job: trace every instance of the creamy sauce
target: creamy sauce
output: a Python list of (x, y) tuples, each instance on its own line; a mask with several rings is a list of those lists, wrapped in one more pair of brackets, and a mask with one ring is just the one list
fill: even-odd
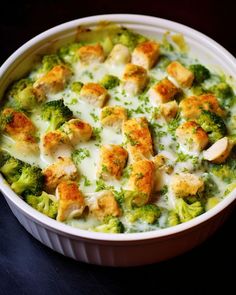
[[(155, 130), (158, 135), (153, 135), (154, 146), (154, 150), (164, 155), (173, 167), (173, 173), (169, 175), (163, 173), (157, 185), (162, 188), (169, 187), (172, 178), (174, 174), (182, 172), (192, 172), (200, 176), (204, 171), (201, 164), (203, 160), (201, 154), (188, 151), (183, 145), (178, 146), (172, 134), (168, 130), (167, 122), (160, 116), (155, 117), (155, 111), (156, 105), (148, 99), (148, 92), (139, 96), (132, 96), (126, 95), (121, 85), (109, 91), (110, 97), (106, 105), (114, 106), (119, 105), (124, 106), (133, 117), (138, 117), (145, 116), (151, 124), (156, 124)], [(99, 157), (100, 146), (104, 144), (122, 144), (124, 140), (120, 131), (110, 127), (102, 127), (100, 121), (100, 115), (101, 109), (94, 106), (81, 100), (79, 95), (72, 91), (68, 86), (65, 90), (56, 94), (51, 94), (47, 96), (47, 101), (55, 100), (63, 98), (65, 103), (73, 112), (75, 118), (79, 118), (91, 124), (93, 128), (98, 128), (101, 138), (100, 142), (94, 140), (78, 143), (75, 149), (83, 148), (89, 150), (89, 156), (82, 160), (78, 167), (80, 178), (79, 184), (81, 189), (85, 195), (87, 203), (95, 202), (96, 196), (93, 192), (96, 190), (97, 172)], [(70, 82), (79, 81), (84, 83), (91, 82), (99, 82), (107, 74), (111, 74), (116, 76), (121, 80), (124, 70), (124, 66), (112, 66), (105, 63), (85, 66), (77, 62), (73, 67), (74, 74)], [(145, 231), (165, 227), (167, 218), (167, 212), (175, 207), (176, 197), (170, 189), (164, 196), (157, 198), (156, 204), (163, 210), (158, 225), (149, 225), (145, 223), (138, 222), (131, 224), (124, 215), (121, 219), (125, 226), (128, 232), (137, 231)], [(55, 161), (55, 159), (42, 153), (42, 148), (40, 148), (40, 154), (36, 155), (18, 152), (14, 140), (6, 135), (1, 136), (0, 146), (14, 156), (31, 164), (37, 165), (43, 169)], [(36, 110), (30, 117), (36, 126), (38, 131), (38, 137), (41, 138), (48, 128), (48, 123), (40, 117), (40, 110)], [(67, 221), (69, 225), (85, 229), (89, 229), (98, 224), (97, 220), (91, 217), (86, 220), (81, 219)], [(149, 71), (149, 76), (155, 81), (159, 81), (168, 76), (164, 70), (159, 68), (158, 64), (153, 69)], [(127, 181), (123, 178), (119, 181), (106, 181), (107, 186), (113, 186), (115, 190), (125, 189), (127, 186)], [(192, 58), (172, 52), (168, 54), (171, 60), (177, 59), (184, 62), (187, 65), (193, 62)], [(213, 178), (220, 190), (219, 197), (223, 194), (226, 184), (214, 175)], [(216, 80), (214, 76), (206, 81), (206, 86), (212, 86)], [(188, 96), (193, 94), (191, 89), (183, 89), (183, 96)], [(179, 152), (189, 156), (184, 161), (179, 160)], [(236, 105), (232, 108), (232, 112), (236, 113)], [(167, 77), (174, 83), (177, 84), (171, 77)]]

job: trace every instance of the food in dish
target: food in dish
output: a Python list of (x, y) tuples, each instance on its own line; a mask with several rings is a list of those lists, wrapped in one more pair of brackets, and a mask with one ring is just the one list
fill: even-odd
[(46, 55), (34, 66), (28, 75), (12, 84), (4, 95), (1, 107), (1, 152), (0, 171), (16, 193), (20, 195), (28, 204), (48, 216), (76, 227), (99, 232), (117, 233), (140, 232), (154, 230), (176, 225), (194, 218), (212, 208), (233, 189), (236, 176), (235, 169), (236, 161), (235, 157), (236, 99), (228, 77), (192, 57), (180, 41), (182, 37), (165, 34), (162, 40), (154, 40), (113, 24), (100, 26), (92, 31), (83, 28), (79, 29), (75, 42), (62, 46), (57, 52)]

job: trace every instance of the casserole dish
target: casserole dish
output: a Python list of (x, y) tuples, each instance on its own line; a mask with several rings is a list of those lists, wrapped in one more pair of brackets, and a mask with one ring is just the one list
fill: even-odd
[[(0, 178), (1, 189), (11, 209), (22, 225), (35, 237), (46, 245), (60, 253), (78, 260), (90, 263), (113, 266), (125, 266), (138, 265), (157, 262), (172, 257), (190, 249), (203, 241), (219, 227), (232, 209), (235, 198), (234, 191), (215, 207), (206, 213), (186, 223), (158, 231), (122, 235), (112, 234), (95, 233), (73, 228), (50, 219), (31, 208), (13, 192), (2, 178)], [(36, 56), (56, 49), (66, 42), (73, 40), (79, 25), (94, 27), (99, 21), (110, 21), (114, 22), (148, 36), (160, 36), (167, 31), (183, 34), (190, 48), (190, 53), (207, 64), (212, 64), (221, 69), (229, 76), (235, 77), (235, 60), (226, 50), (204, 35), (186, 27), (169, 21), (151, 17), (130, 15), (102, 15), (73, 21), (54, 28), (39, 35), (24, 45), (11, 56), (4, 64), (1, 69), (1, 96), (9, 84), (26, 73), (35, 61)]]

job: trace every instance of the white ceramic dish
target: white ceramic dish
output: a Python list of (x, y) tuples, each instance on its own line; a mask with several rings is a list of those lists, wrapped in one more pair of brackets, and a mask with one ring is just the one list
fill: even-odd
[[(194, 247), (210, 236), (225, 220), (235, 205), (236, 191), (232, 193), (215, 207), (206, 213), (188, 222), (169, 228), (150, 232), (126, 234), (108, 234), (91, 232), (74, 228), (51, 219), (32, 208), (14, 193), (0, 174), (0, 187), (13, 213), (26, 230), (45, 245), (62, 254), (83, 262), (111, 266), (132, 266), (158, 262), (180, 254)], [(101, 21), (112, 21), (149, 36), (161, 37), (164, 32), (169, 31), (183, 34), (190, 48), (191, 53), (206, 64), (216, 65), (229, 75), (236, 78), (236, 61), (234, 57), (216, 42), (202, 34), (192, 29), (177, 23), (162, 19), (148, 16), (122, 14), (124, 15), (105, 15), (89, 17), (72, 21), (53, 28), (39, 35), (28, 42), (11, 55), (0, 69), (0, 98), (11, 81), (21, 77), (29, 70), (37, 54), (41, 54), (58, 47), (63, 43), (73, 39), (78, 25), (94, 26)]]

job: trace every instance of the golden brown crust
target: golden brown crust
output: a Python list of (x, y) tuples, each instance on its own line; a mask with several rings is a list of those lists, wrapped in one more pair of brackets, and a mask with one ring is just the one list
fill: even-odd
[(91, 126), (91, 125), (86, 122), (81, 120), (82, 119), (72, 119), (62, 125), (61, 129), (66, 133), (70, 140), (73, 145), (75, 145), (80, 142), (88, 141), (91, 138), (93, 130)]
[(144, 193), (150, 196), (151, 193), (153, 188), (155, 167), (153, 162), (148, 160), (142, 160), (135, 162), (132, 164), (131, 173), (128, 185), (130, 190), (139, 192)]
[(101, 63), (104, 61), (105, 57), (104, 51), (102, 46), (100, 44), (97, 44), (93, 45), (89, 45), (83, 46), (78, 49), (77, 53), (80, 59), (81, 63), (87, 64), (94, 63), (94, 62)]
[(146, 118), (144, 117), (141, 117), (137, 118), (133, 118), (128, 120), (123, 123), (123, 134), (125, 138), (125, 142), (129, 153), (132, 159), (132, 160), (137, 161), (146, 158), (150, 158), (153, 154), (153, 150), (151, 134), (148, 127), (148, 122)]
[(173, 61), (168, 65), (167, 70), (168, 74), (176, 80), (180, 86), (185, 87), (191, 87), (192, 83), (194, 79), (194, 76), (192, 72), (186, 68), (180, 63), (176, 61)]
[(80, 93), (80, 98), (95, 106), (99, 107), (103, 107), (109, 97), (109, 95), (107, 91), (104, 87), (97, 83), (88, 83), (84, 85), (83, 86)]
[(187, 146), (189, 150), (200, 151), (204, 149), (208, 143), (208, 136), (207, 134), (196, 122), (192, 121), (188, 121), (180, 125), (176, 130), (176, 136), (179, 142), (184, 145)]
[(26, 116), (23, 112), (17, 111), (11, 108), (7, 108), (3, 110), (2, 115), (3, 117), (7, 118), (5, 123), (3, 125), (3, 131), (10, 135), (16, 142), (16, 148), (20, 150), (25, 153), (26, 152), (32, 152), (34, 153), (39, 151), (39, 148), (37, 142), (36, 135), (35, 137), (36, 132), (36, 128), (32, 121)]
[(101, 147), (100, 154), (100, 161), (98, 171), (98, 176), (105, 180), (112, 178), (119, 179), (120, 179), (121, 176), (124, 168), (126, 164), (128, 153), (124, 148), (118, 145), (110, 144), (112, 145), (105, 145)]
[(126, 90), (128, 94), (136, 95), (142, 91), (145, 87), (148, 81), (148, 77), (146, 69), (140, 66), (133, 64), (130, 63), (126, 65), (125, 68), (122, 80), (123, 80), (123, 86), (125, 90)]
[(222, 109), (221, 108), (217, 99), (213, 94), (203, 94), (205, 95), (197, 96), (191, 96), (186, 98), (181, 101), (179, 105), (181, 112), (182, 116), (187, 119), (197, 119), (200, 115), (202, 111), (203, 110), (207, 110), (215, 113), (220, 116), (224, 116), (225, 114), (224, 110)]
[(176, 101), (174, 100), (175, 101), (171, 101), (167, 103), (162, 104), (160, 108), (161, 115), (164, 117), (167, 122), (168, 122), (172, 119), (176, 117), (178, 110), (178, 105)]
[(120, 106), (107, 106), (103, 108), (101, 112), (101, 117), (100, 117), (102, 125), (105, 126), (111, 126), (121, 128), (123, 121), (125, 121), (127, 118), (127, 112), (125, 108)]
[(64, 221), (68, 219), (79, 217), (81, 216), (85, 207), (85, 203), (83, 195), (81, 191), (80, 191), (76, 182), (67, 180), (69, 181), (61, 181), (57, 187), (57, 194), (59, 198), (59, 202), (57, 220), (60, 221)]
[(204, 190), (204, 181), (199, 177), (196, 175), (188, 173), (181, 173), (179, 174), (177, 176), (177, 174), (172, 178), (171, 187), (171, 188), (176, 196), (177, 197), (186, 197), (190, 195), (196, 195), (198, 191), (199, 192), (200, 192)]
[(171, 81), (166, 78), (156, 84), (151, 88), (149, 92), (150, 96), (150, 99), (154, 101), (157, 104), (166, 103), (170, 101), (178, 92), (179, 90)]
[(148, 70), (149, 69), (153, 67), (156, 63), (160, 53), (159, 45), (157, 42), (151, 41), (146, 41), (139, 44), (138, 45), (134, 50), (132, 54), (132, 63), (143, 67)]
[(45, 154), (49, 155), (53, 155), (59, 149), (63, 147), (65, 147), (65, 149), (71, 149), (71, 143), (69, 137), (63, 132), (59, 130), (54, 130), (56, 131), (50, 131), (43, 135), (42, 140), (42, 147)]
[(70, 158), (63, 157), (59, 157), (55, 162), (47, 167), (43, 170), (44, 180), (45, 191), (50, 192), (48, 193), (53, 193), (60, 182), (66, 180), (74, 180), (78, 178), (78, 172), (76, 167)]
[(97, 204), (92, 210), (91, 208), (90, 214), (94, 216), (98, 219), (102, 221), (106, 216), (112, 216), (116, 217), (121, 216), (121, 210), (112, 192), (108, 191), (105, 191), (97, 200)]
[(65, 86), (66, 82), (67, 82), (71, 75), (71, 70), (67, 67), (63, 65), (56, 65), (47, 73), (42, 77), (37, 80), (34, 84), (34, 88), (45, 93), (56, 93), (63, 90)]

